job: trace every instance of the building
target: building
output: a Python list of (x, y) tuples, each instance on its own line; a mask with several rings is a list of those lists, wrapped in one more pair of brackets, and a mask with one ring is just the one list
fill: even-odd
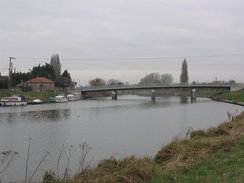
[(44, 77), (35, 77), (37, 78), (32, 78), (32, 79), (27, 81), (23, 83), (23, 87), (31, 87), (31, 90), (35, 92), (42, 92), (51, 91), (55, 90), (54, 81), (52, 81)]

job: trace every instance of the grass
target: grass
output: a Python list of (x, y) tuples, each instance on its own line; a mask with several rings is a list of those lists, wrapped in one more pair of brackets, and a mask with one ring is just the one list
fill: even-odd
[(237, 91), (239, 92), (233, 92), (225, 93), (222, 95), (225, 99), (235, 102), (244, 102), (244, 92)]
[(41, 101), (47, 102), (49, 101), (49, 97), (54, 97), (60, 93), (57, 92), (0, 92), (0, 98), (4, 97), (8, 97), (11, 96), (15, 94), (20, 94), (25, 96), (25, 98), (26, 96), (28, 100), (32, 100), (37, 98), (43, 100)]
[(244, 102), (244, 93), (243, 91), (227, 92), (208, 91), (198, 91), (197, 94), (197, 96), (204, 97), (212, 98), (218, 100), (226, 100), (234, 102)]
[(244, 137), (240, 138), (228, 152), (220, 153), (215, 154), (212, 158), (197, 165), (186, 167), (173, 171), (169, 171), (162, 176), (158, 178), (150, 182), (152, 183), (165, 183), (169, 182), (182, 183), (196, 183), (194, 182), (203, 183), (231, 183), (240, 183), (244, 182)]
[(204, 97), (208, 97), (209, 98), (216, 95), (220, 93), (220, 91), (210, 90), (201, 90), (203, 91), (199, 90), (201, 91), (197, 91), (197, 96)]

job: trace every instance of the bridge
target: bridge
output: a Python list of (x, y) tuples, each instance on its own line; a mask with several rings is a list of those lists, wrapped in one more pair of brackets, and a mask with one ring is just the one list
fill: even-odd
[(196, 99), (196, 95), (195, 94), (196, 90), (203, 89), (215, 89), (229, 91), (234, 91), (236, 86), (226, 85), (186, 85), (180, 84), (164, 85), (160, 84), (150, 85), (142, 85), (138, 84), (140, 85), (132, 85), (110, 86), (92, 87), (84, 88), (81, 90), (80, 91), (82, 95), (82, 96), (86, 97), (88, 93), (99, 92), (106, 92), (111, 91), (112, 93), (112, 99), (117, 100), (117, 92), (120, 91), (139, 90), (152, 90), (152, 100), (155, 100), (156, 96), (155, 90), (162, 89), (181, 89), (190, 90), (191, 92), (191, 99), (194, 100)]

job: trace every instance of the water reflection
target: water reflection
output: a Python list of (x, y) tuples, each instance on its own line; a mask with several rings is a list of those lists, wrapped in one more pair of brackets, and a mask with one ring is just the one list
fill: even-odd
[(0, 122), (6, 122), (10, 125), (14, 125), (17, 121), (21, 121), (42, 122), (57, 122), (62, 120), (67, 120), (70, 118), (71, 114), (71, 110), (69, 109), (59, 109), (55, 110), (49, 110), (33, 111), (15, 112), (4, 113), (0, 114)]
[(187, 104), (188, 102), (188, 97), (186, 96), (180, 96), (180, 103), (183, 104)]

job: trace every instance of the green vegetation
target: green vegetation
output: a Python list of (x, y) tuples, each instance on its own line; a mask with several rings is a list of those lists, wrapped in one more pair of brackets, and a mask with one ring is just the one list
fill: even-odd
[(226, 100), (232, 102), (244, 102), (244, 93), (243, 91), (227, 92), (208, 91), (201, 91), (197, 92), (197, 95), (203, 97), (207, 97), (217, 100), (222, 101)]
[(115, 183), (119, 182), (124, 183), (143, 183), (150, 182), (154, 183), (169, 182), (243, 182), (244, 177), (243, 172), (244, 156), (244, 112), (236, 117), (232, 121), (224, 123), (215, 128), (212, 128), (206, 131), (202, 130), (193, 131), (190, 135), (189, 139), (176, 139), (161, 149), (154, 158), (139, 158), (131, 157), (121, 160), (117, 160), (113, 158), (101, 161), (95, 169), (85, 169), (81, 172), (77, 174), (72, 178), (60, 179), (62, 178), (57, 178), (53, 172), (47, 172), (43, 178), (43, 183), (54, 182), (64, 183), (77, 182), (82, 182), (91, 183), (95, 182), (104, 183)]
[(202, 91), (197, 91), (197, 96), (200, 97), (205, 97), (210, 98), (217, 95), (224, 93), (222, 92), (221, 92), (213, 90), (200, 90)]
[(196, 165), (175, 170), (169, 171), (159, 178), (152, 181), (152, 183), (172, 182), (179, 183), (196, 183), (194, 182), (203, 183), (209, 182), (214, 183), (235, 183), (244, 182), (244, 173), (243, 175), (244, 169), (244, 136), (234, 144), (230, 151), (222, 153), (218, 153), (208, 160)]
[(0, 98), (5, 97), (9, 97), (13, 95), (18, 94), (25, 96), (28, 99), (26, 100), (30, 100), (30, 101), (37, 98), (40, 99), (45, 102), (49, 102), (49, 97), (54, 97), (59, 94), (61, 93), (53, 92), (0, 92)]
[(231, 101), (236, 102), (244, 102), (244, 92), (238, 91), (239, 92), (234, 92), (224, 93), (220, 96), (224, 96), (222, 97), (224, 98)]

